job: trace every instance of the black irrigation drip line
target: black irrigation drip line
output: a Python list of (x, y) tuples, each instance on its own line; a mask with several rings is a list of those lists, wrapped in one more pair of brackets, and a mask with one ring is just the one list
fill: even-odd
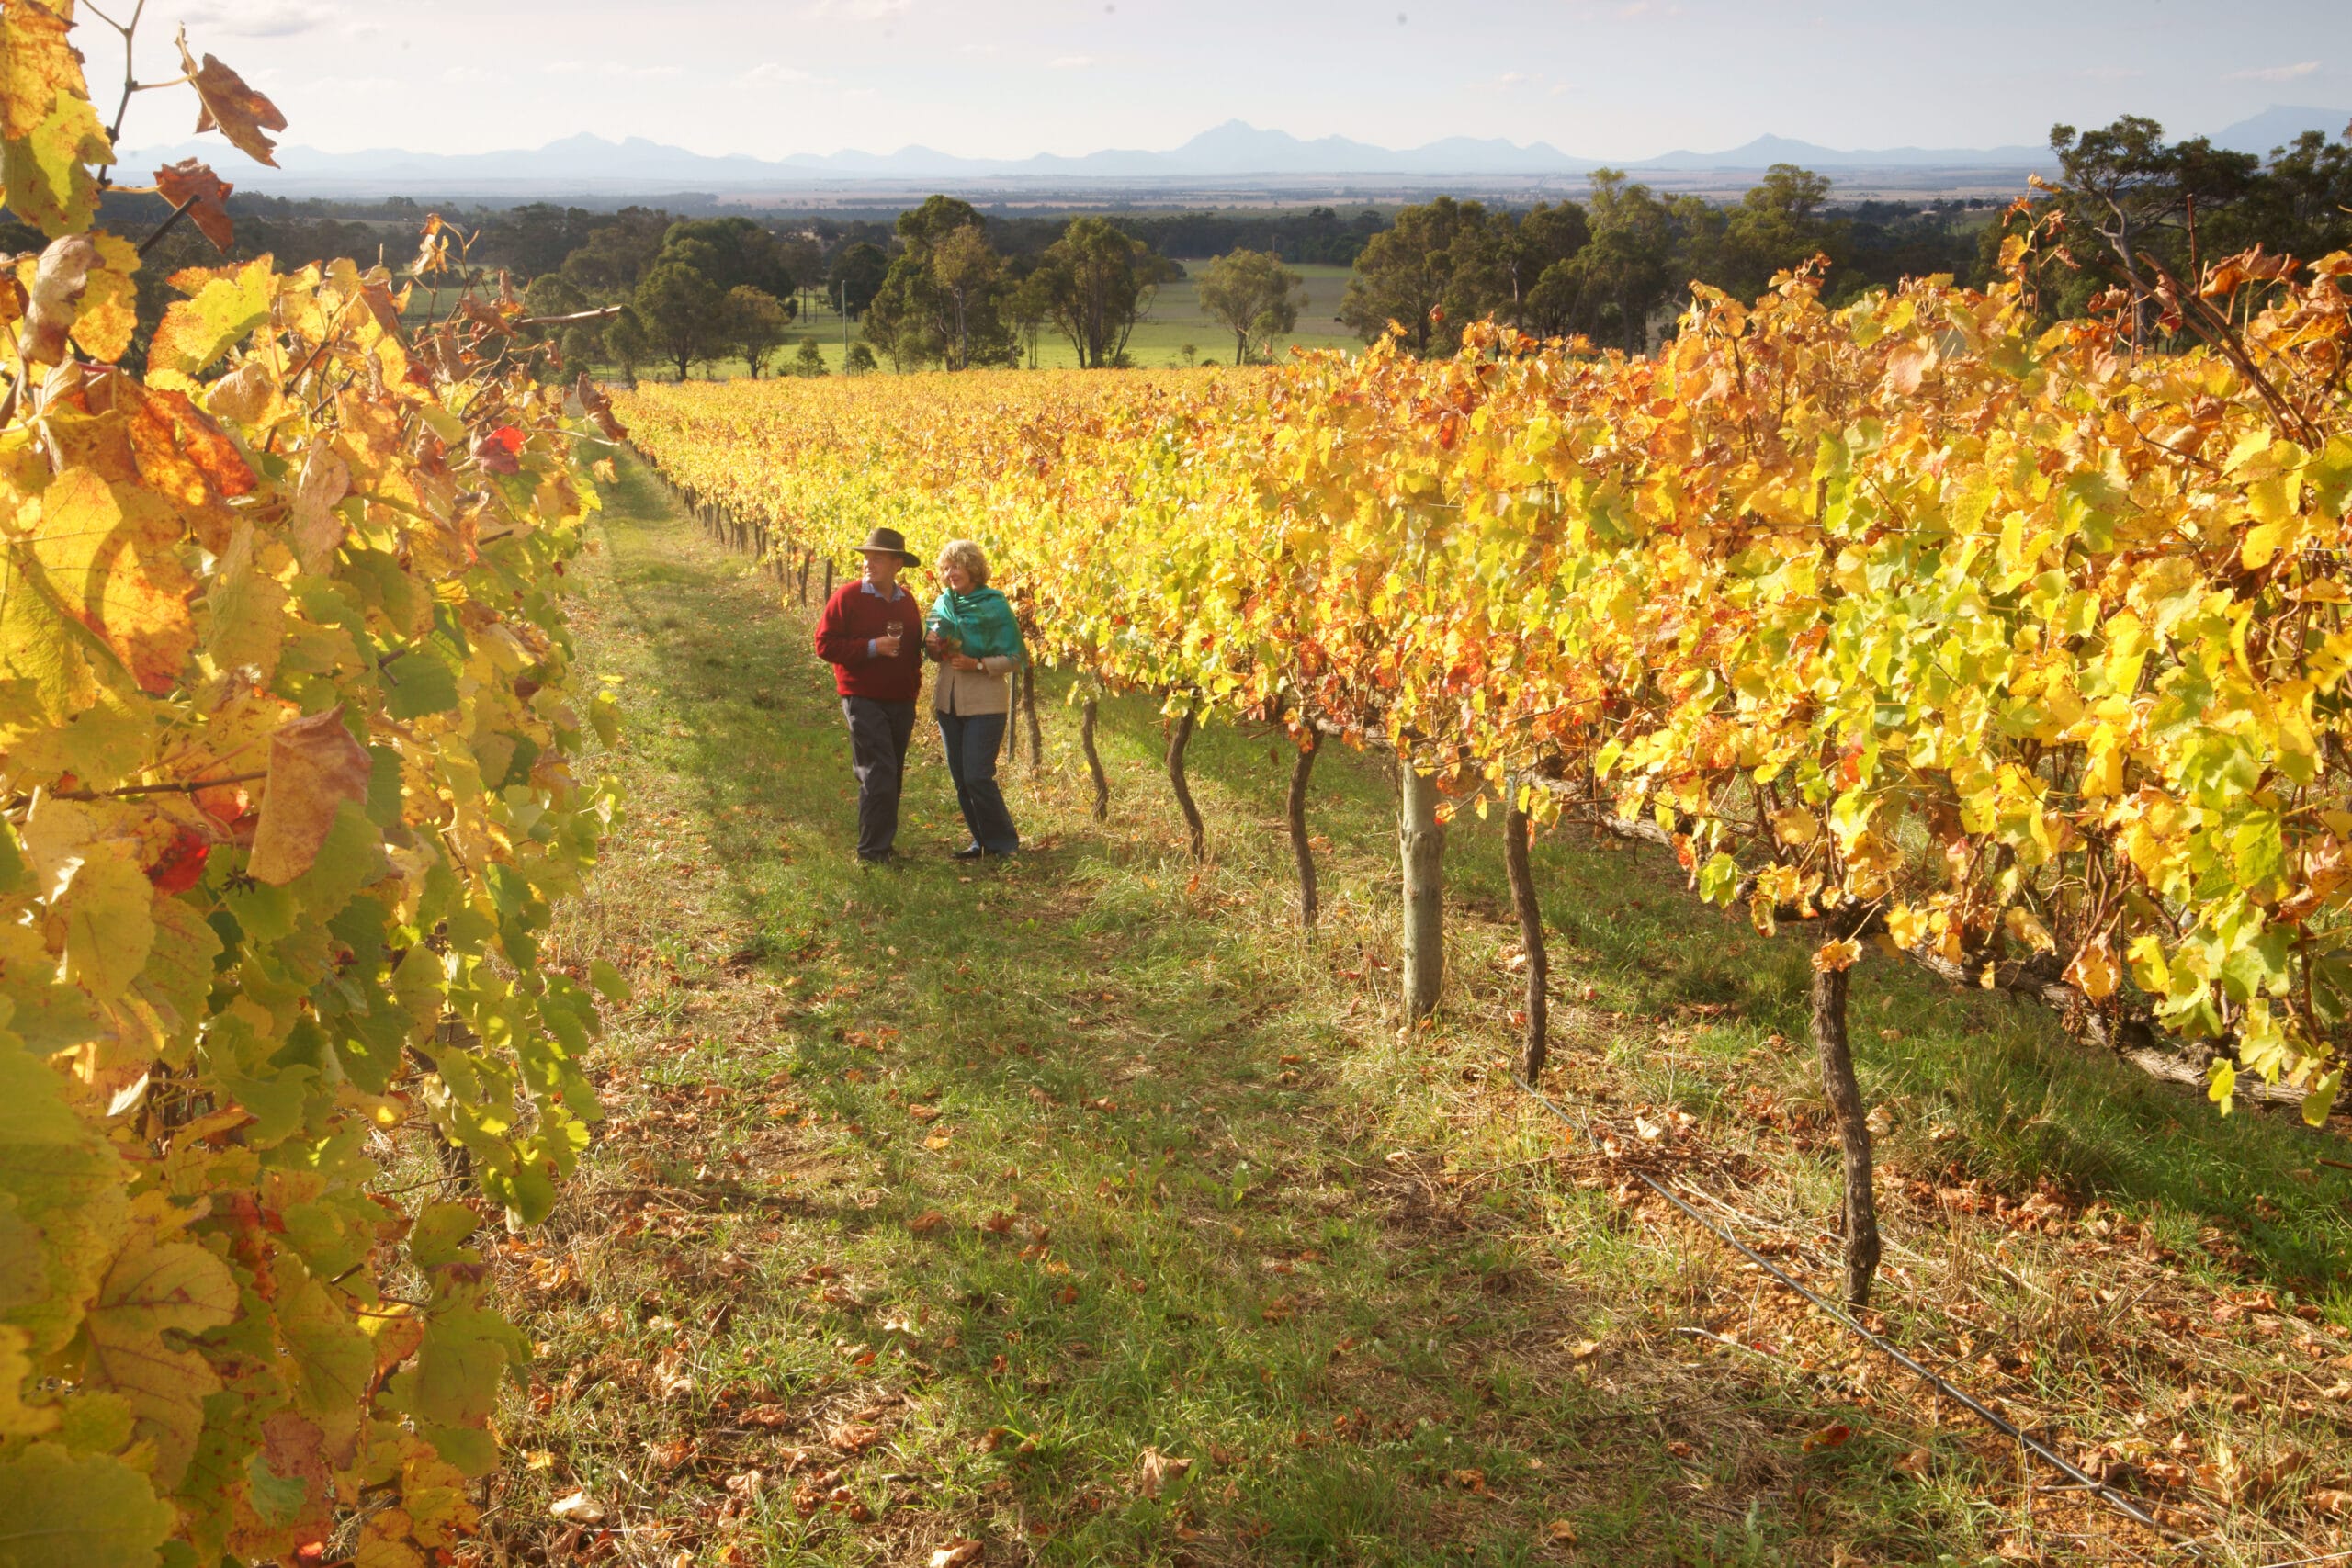
[[(1928, 1369), (1887, 1339), (1860, 1324), (1840, 1305), (1826, 1300), (1651, 1176), (1636, 1168), (1632, 1174), (1682, 1213), (1871, 1347), (2045, 1461), (2130, 1518), (2168, 1539), (2193, 1555), (2202, 1555), (2201, 1547), (2164, 1525), (2130, 1496), (2098, 1480), (1977, 1399)], [(1597, 1146), (1601, 1143), (1588, 1122), (1567, 1111), (1514, 1071), (1511, 1080), (1535, 1101)]]

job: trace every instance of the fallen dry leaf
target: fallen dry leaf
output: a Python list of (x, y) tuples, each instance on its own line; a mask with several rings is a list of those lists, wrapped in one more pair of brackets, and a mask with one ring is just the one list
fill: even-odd
[(600, 1501), (582, 1490), (575, 1490), (551, 1504), (549, 1510), (552, 1517), (564, 1522), (586, 1525), (601, 1523), (605, 1516), (604, 1507)]
[(929, 1568), (964, 1568), (982, 1561), (985, 1550), (982, 1541), (967, 1539), (959, 1539), (949, 1545), (933, 1551), (929, 1560)]
[(946, 1218), (942, 1212), (930, 1209), (909, 1223), (908, 1228), (910, 1232), (918, 1235), (930, 1234), (939, 1229), (946, 1224)]
[(1156, 1500), (1169, 1483), (1181, 1478), (1188, 1472), (1193, 1462), (1191, 1458), (1175, 1458), (1162, 1454), (1155, 1448), (1147, 1447), (1139, 1457), (1134, 1484), (1135, 1490), (1143, 1497)]
[(827, 1440), (835, 1447), (852, 1454), (861, 1453), (880, 1440), (883, 1435), (880, 1430), (871, 1426), (854, 1424), (845, 1424), (834, 1428), (827, 1434)]

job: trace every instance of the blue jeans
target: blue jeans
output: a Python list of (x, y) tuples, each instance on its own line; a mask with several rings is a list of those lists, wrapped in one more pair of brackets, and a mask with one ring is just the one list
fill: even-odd
[(1018, 835), (995, 776), (997, 759), (1006, 728), (1006, 714), (967, 716), (939, 714), (938, 717), (947, 764), (957, 793), (960, 808), (975, 843), (993, 854), (1011, 855), (1019, 848)]

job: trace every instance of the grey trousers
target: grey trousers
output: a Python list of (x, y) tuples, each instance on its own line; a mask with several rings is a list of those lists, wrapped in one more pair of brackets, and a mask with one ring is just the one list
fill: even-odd
[(882, 860), (891, 855), (897, 828), (902, 777), (915, 722), (915, 701), (891, 702), (848, 695), (841, 700), (852, 739), (854, 772), (859, 784), (857, 853), (862, 860)]

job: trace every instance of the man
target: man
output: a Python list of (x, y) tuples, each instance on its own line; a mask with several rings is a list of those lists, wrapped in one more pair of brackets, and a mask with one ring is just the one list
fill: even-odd
[(865, 576), (838, 589), (825, 606), (814, 633), (817, 654), (836, 667), (836, 682), (852, 739), (854, 770), (859, 784), (857, 856), (865, 864), (887, 864), (892, 858), (903, 773), (922, 675), (922, 611), (915, 597), (897, 582), (901, 569), (920, 564), (897, 530), (876, 527), (860, 548), (865, 559)]

